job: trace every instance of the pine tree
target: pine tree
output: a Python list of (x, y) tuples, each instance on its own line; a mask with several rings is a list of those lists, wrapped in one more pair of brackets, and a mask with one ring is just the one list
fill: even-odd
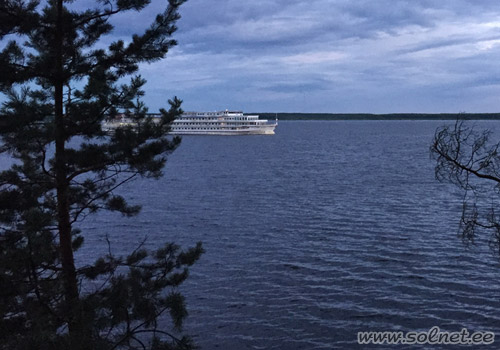
[[(130, 204), (116, 192), (121, 185), (138, 177), (160, 178), (167, 157), (179, 144), (181, 139), (167, 135), (172, 121), (181, 113), (181, 101), (173, 97), (168, 110), (162, 109), (159, 122), (147, 117), (147, 107), (142, 102), (144, 79), (137, 75), (139, 64), (161, 60), (176, 43), (172, 38), (179, 8), (185, 0), (168, 0), (164, 10), (141, 35), (135, 35), (127, 42), (119, 40), (105, 47), (101, 38), (114, 30), (109, 20), (113, 15), (144, 10), (150, 0), (97, 0), (92, 8), (82, 11), (70, 0), (50, 0), (41, 4), (38, 0), (0, 0), (0, 89), (5, 101), (0, 111), (0, 152), (9, 155), (14, 165), (0, 173), (0, 349), (165, 349), (192, 348), (189, 337), (177, 336), (159, 326), (159, 319), (165, 312), (170, 314), (175, 334), (179, 333), (186, 314), (184, 299), (176, 288), (188, 277), (188, 267), (197, 261), (203, 251), (200, 243), (184, 252), (176, 244), (168, 244), (152, 253), (141, 246), (126, 257), (108, 255), (97, 258), (94, 264), (84, 266), (74, 260), (74, 253), (84, 242), (85, 235), (74, 224), (100, 210), (116, 211), (128, 216), (136, 215), (141, 208)], [(133, 119), (135, 124), (122, 127), (109, 134), (102, 129), (103, 121), (122, 113)], [(85, 284), (100, 286), (83, 293)]]

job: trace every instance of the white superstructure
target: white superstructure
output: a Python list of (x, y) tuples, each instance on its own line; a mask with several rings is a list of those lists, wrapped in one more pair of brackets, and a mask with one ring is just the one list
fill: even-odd
[(277, 120), (273, 122), (269, 122), (268, 120), (260, 119), (258, 115), (245, 115), (240, 111), (227, 111), (207, 112), (187, 112), (183, 114), (171, 124), (171, 134), (180, 135), (233, 135), (256, 134), (265, 134), (270, 135), (274, 134), (274, 130), (277, 125)]

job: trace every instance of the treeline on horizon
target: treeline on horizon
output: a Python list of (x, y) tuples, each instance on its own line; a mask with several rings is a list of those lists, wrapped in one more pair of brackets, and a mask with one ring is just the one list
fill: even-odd
[(455, 120), (459, 119), (468, 120), (500, 120), (500, 113), (440, 113), (436, 114), (416, 113), (401, 113), (381, 114), (359, 113), (248, 113), (251, 114), (258, 114), (261, 119), (275, 119), (276, 117), (280, 120)]

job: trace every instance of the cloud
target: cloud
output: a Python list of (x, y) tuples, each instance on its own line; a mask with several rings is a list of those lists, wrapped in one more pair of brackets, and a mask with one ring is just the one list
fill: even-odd
[[(167, 99), (175, 95), (183, 99), (186, 109), (210, 110), (226, 108), (256, 111), (341, 112), (417, 112), (498, 111), (500, 36), (500, 2), (496, 0), (473, 1), (469, 0), (307, 0), (188, 0), (181, 8), (182, 19), (178, 23), (178, 31), (173, 35), (180, 43), (160, 62), (141, 66), (141, 72), (147, 80), (146, 99), (152, 110), (165, 106)], [(166, 1), (153, 0), (143, 12), (132, 12), (114, 17), (115, 31), (100, 43), (104, 45), (119, 39), (129, 40), (132, 34), (142, 32), (154, 20), (155, 14), (163, 10)], [(81, 2), (71, 2), (69, 6), (82, 7)]]
[(335, 0), (285, 1), (257, 0), (249, 2), (234, 0), (190, 0), (183, 7), (177, 38), (179, 43), (166, 60), (144, 68), (144, 73), (154, 93), (149, 102), (154, 108), (160, 96), (179, 95), (190, 109), (210, 110), (224, 108), (241, 108), (255, 111), (382, 112), (411, 112), (498, 111), (494, 97), (498, 92), (497, 63), (500, 51), (500, 5), (497, 1), (431, 0), (412, 1), (392, 0), (366, 1)]

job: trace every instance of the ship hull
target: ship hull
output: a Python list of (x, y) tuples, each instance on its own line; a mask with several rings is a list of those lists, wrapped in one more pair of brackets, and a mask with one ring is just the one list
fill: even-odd
[(275, 134), (274, 130), (277, 124), (273, 124), (271, 125), (267, 125), (255, 128), (237, 129), (227, 129), (203, 130), (194, 129), (190, 130), (173, 130), (168, 133), (174, 135), (229, 135), (233, 136), (240, 135), (273, 135)]

